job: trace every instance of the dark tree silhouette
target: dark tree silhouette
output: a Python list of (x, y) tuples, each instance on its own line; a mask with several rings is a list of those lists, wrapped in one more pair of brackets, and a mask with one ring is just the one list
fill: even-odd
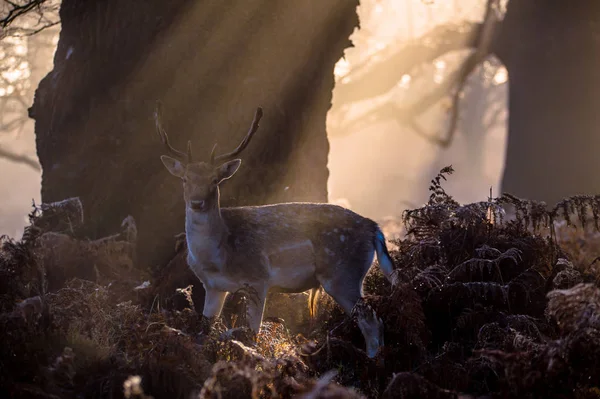
[(414, 117), (449, 95), (453, 96), (450, 129), (437, 143), (446, 147), (450, 142), (460, 110), (460, 94), (468, 76), (482, 60), (491, 55), (496, 56), (507, 68), (509, 76), (509, 127), (505, 169), (502, 181), (502, 190), (518, 196), (547, 202), (549, 207), (570, 194), (600, 194), (600, 179), (595, 177), (596, 170), (600, 169), (600, 159), (594, 151), (600, 144), (598, 113), (600, 106), (600, 57), (598, 53), (600, 41), (600, 3), (589, 0), (566, 2), (535, 0), (510, 0), (503, 19), (499, 17), (497, 0), (488, 0), (486, 13), (482, 23), (462, 22), (438, 26), (422, 37), (406, 44), (393, 53), (383, 62), (370, 67), (368, 71), (357, 71), (350, 81), (339, 86), (337, 108), (349, 103), (384, 94), (397, 84), (403, 75), (450, 52), (471, 48), (472, 52), (458, 71), (450, 76), (432, 92), (415, 101), (407, 110), (387, 106), (370, 111), (368, 117), (373, 119), (394, 118), (410, 127)]
[(546, 201), (550, 207), (564, 197), (579, 194), (600, 194), (600, 178), (596, 175), (600, 167), (600, 158), (596, 152), (600, 145), (599, 123), (600, 89), (600, 2), (580, 0), (568, 2), (550, 1), (513, 1), (509, 4), (497, 45), (501, 58), (509, 72), (509, 131), (506, 164), (502, 184), (502, 190), (526, 198)]
[(326, 115), (331, 103), (334, 65), (350, 42), (349, 36), (358, 23), (356, 8), (358, 1), (203, 1), (180, 0), (164, 1), (91, 1), (63, 0), (60, 12), (62, 28), (52, 71), (40, 82), (30, 114), (36, 121), (37, 152), (43, 169), (42, 200), (46, 202), (80, 195), (84, 206), (88, 236), (97, 237), (113, 232), (127, 215), (132, 215), (138, 224), (140, 261), (152, 264), (164, 264), (174, 253), (174, 236), (183, 230), (184, 210), (180, 182), (168, 174), (158, 157), (165, 151), (154, 130), (153, 111), (157, 99), (164, 104), (164, 124), (174, 146), (183, 149), (190, 138), (197, 158), (207, 158), (215, 141), (221, 151), (231, 151), (244, 135), (258, 105), (265, 109), (260, 129), (244, 154), (242, 168), (222, 189), (223, 206), (270, 203), (285, 201), (327, 201), (328, 145), (325, 128)]

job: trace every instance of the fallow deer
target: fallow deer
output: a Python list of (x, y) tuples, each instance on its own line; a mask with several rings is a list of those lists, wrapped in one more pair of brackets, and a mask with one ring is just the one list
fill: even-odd
[(208, 162), (193, 161), (190, 140), (185, 153), (177, 150), (170, 145), (168, 136), (162, 125), (160, 102), (154, 114), (157, 132), (170, 154), (176, 157), (162, 155), (161, 160), (171, 174), (182, 179), (185, 204), (185, 228), (187, 244), (187, 262), (206, 290), (203, 316), (210, 319), (219, 316), (228, 293), (250, 288), (256, 296), (248, 301), (247, 313), (249, 326), (254, 333), (259, 334), (267, 292), (296, 293), (310, 291), (310, 307), (313, 313), (317, 290), (321, 287), (350, 315), (356, 310), (358, 325), (365, 339), (367, 356), (374, 357), (383, 343), (383, 323), (363, 300), (363, 281), (372, 264), (376, 252), (380, 268), (387, 279), (391, 281), (393, 263), (386, 246), (385, 238), (377, 223), (340, 206), (323, 203), (285, 203), (260, 206), (220, 207), (219, 185), (234, 175), (242, 162), (237, 157), (247, 146), (259, 126), (263, 110), (258, 107), (251, 126), (246, 136), (234, 151), (216, 157), (214, 145)]

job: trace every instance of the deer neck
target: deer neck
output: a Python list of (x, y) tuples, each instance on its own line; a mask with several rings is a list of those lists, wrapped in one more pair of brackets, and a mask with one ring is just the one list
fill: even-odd
[(195, 263), (200, 263), (208, 266), (219, 267), (225, 260), (225, 245), (228, 234), (228, 230), (221, 216), (220, 208), (217, 206), (205, 212), (196, 212), (186, 206), (186, 221), (185, 226), (189, 260)]

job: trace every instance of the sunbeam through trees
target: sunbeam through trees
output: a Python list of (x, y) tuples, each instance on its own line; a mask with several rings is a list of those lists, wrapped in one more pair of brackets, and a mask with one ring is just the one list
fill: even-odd
[(23, 398), (455, 398), (597, 398), (600, 391), (600, 186), (595, 174), (600, 164), (594, 150), (598, 145), (600, 3), (594, 1), (490, 0), (221, 0), (0, 0), (0, 397)]

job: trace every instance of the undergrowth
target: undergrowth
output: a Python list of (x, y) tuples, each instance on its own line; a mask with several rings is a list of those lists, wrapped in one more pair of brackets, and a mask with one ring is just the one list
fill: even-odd
[(132, 218), (125, 219), (121, 233), (92, 242), (79, 234), (83, 224), (81, 204), (76, 198), (34, 208), (29, 226), (20, 242), (3, 237), (0, 252), (0, 396), (19, 398), (125, 397), (130, 398), (355, 398), (497, 397), (600, 398), (600, 267), (599, 196), (575, 196), (562, 201), (554, 207), (506, 195), (471, 204), (460, 204), (444, 191), (443, 182), (454, 170), (447, 166), (431, 181), (429, 202), (402, 215), (407, 236), (394, 242), (394, 284), (388, 283), (377, 267), (372, 269), (365, 280), (366, 300), (384, 321), (385, 346), (373, 360), (365, 355), (363, 338), (357, 326), (326, 294), (321, 296), (316, 321), (307, 320), (307, 295), (271, 295), (267, 301), (267, 314), (256, 342), (248, 331), (244, 314), (246, 295), (242, 292), (228, 297), (223, 317), (211, 325), (195, 312), (202, 308), (203, 290), (185, 265), (185, 242), (177, 241), (178, 255), (155, 274), (135, 260), (136, 229)]

